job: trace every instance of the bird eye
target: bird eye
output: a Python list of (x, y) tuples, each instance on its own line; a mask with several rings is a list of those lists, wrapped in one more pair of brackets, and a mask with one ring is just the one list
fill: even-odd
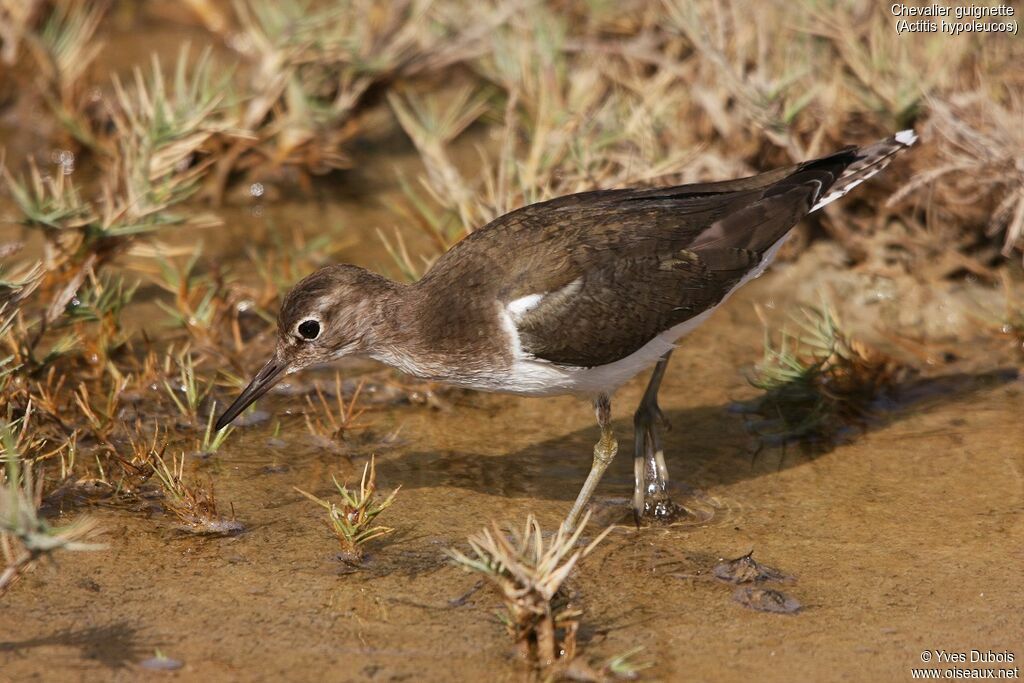
[(320, 323), (315, 320), (304, 320), (297, 328), (300, 335), (307, 340), (315, 340), (319, 335), (321, 330)]

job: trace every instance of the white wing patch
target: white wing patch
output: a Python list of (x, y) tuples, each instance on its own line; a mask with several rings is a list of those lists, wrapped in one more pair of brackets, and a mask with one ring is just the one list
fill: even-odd
[(531, 294), (512, 301), (507, 304), (507, 308), (508, 312), (514, 320), (518, 320), (525, 314), (539, 305), (545, 295), (543, 294)]

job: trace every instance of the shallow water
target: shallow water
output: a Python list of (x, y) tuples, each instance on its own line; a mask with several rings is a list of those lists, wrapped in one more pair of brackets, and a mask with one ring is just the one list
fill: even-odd
[[(798, 288), (793, 275), (816, 269), (812, 253), (750, 285), (684, 342), (665, 376), (660, 401), (673, 429), (665, 435), (667, 459), (679, 499), (704, 512), (706, 519), (640, 530), (620, 524), (571, 580), (583, 616), (583, 657), (596, 662), (641, 645), (650, 680), (905, 680), (925, 649), (1012, 651), (1023, 658), (1024, 598), (1020, 589), (1024, 542), (1024, 385), (1005, 358), (974, 342), (964, 345), (963, 361), (933, 370), (901, 408), (852, 440), (813, 457), (797, 448), (758, 450), (730, 403), (753, 395), (741, 372), (761, 354), (762, 328), (751, 304), (775, 305)], [(331, 475), (353, 480), (371, 452), (364, 446), (345, 456), (311, 442), (297, 397), (274, 395), (260, 404), (280, 418), (236, 431), (218, 456), (193, 466), (213, 482), (223, 511), (230, 505), (248, 530), (235, 537), (203, 538), (177, 531), (170, 517), (99, 507), (92, 511), (106, 527), (106, 552), (62, 554), (57, 571), (41, 566), (4, 597), (0, 618), (0, 680), (135, 680), (151, 678), (274, 680), (521, 680), (525, 674), (495, 613), (499, 601), (486, 589), (472, 593), (478, 579), (447, 563), (442, 552), (493, 519), (519, 523), (532, 511), (547, 530), (556, 528), (586, 475), (597, 431), (589, 406), (573, 398), (531, 399), (457, 392), (444, 395), (446, 411), (419, 405), (372, 408), (364, 418), (379, 435), (400, 429), (398, 441), (378, 451), (378, 480), (383, 489), (403, 486), (395, 505), (380, 518), (398, 533), (372, 545), (365, 568), (349, 574), (317, 508), (292, 487), (329, 496)], [(209, 248), (229, 259), (233, 245), (267, 229), (300, 228), (309, 235), (334, 227), (353, 244), (341, 257), (371, 268), (389, 264), (374, 231), (395, 222), (385, 207), (398, 196), (392, 169), (417, 170), (408, 150), (385, 158), (357, 155), (359, 170), (316, 185), (314, 198), (240, 202), (223, 210), (227, 229), (203, 234)], [(749, 611), (732, 598), (735, 588), (712, 577), (716, 564), (752, 551), (756, 559), (794, 578), (774, 586), (803, 605), (797, 615)], [(599, 488), (592, 535), (601, 524), (626, 520), (632, 487), (631, 418), (646, 377), (624, 386), (612, 404), (622, 450)], [(182, 664), (173, 671), (153, 669), (156, 652)]]
[[(666, 375), (661, 402), (674, 428), (666, 436), (669, 467), (676, 480), (696, 488), (711, 520), (665, 528), (618, 527), (571, 582), (584, 612), (584, 656), (598, 661), (641, 644), (655, 680), (903, 679), (923, 648), (1020, 650), (1024, 603), (1019, 589), (1024, 507), (1022, 484), (1022, 383), (1015, 377), (968, 372), (854, 440), (816, 457), (778, 448), (757, 454), (729, 402), (750, 393), (738, 368), (757, 358), (761, 331), (750, 305), (768, 285), (756, 283), (687, 340)], [(399, 532), (372, 547), (366, 569), (347, 575), (317, 508), (292, 489), (293, 485), (326, 496), (333, 472), (352, 479), (368, 452), (348, 458), (311, 446), (300, 416), (282, 417), (281, 446), (269, 446), (270, 424), (240, 430), (216, 458), (199, 466), (249, 531), (231, 538), (199, 538), (176, 531), (167, 517), (97, 509), (106, 529), (107, 552), (63, 555), (57, 573), (41, 567), (7, 596), (1, 618), (0, 675), (6, 680), (134, 680), (141, 676), (223, 677), (248, 679), (439, 680), (450, 678), (517, 680), (524, 675), (493, 612), (499, 604), (486, 589), (465, 597), (477, 579), (446, 563), (441, 548), (458, 544), (490, 518), (518, 522), (533, 511), (546, 528), (555, 528), (585, 477), (596, 432), (589, 407), (574, 398), (532, 399), (462, 393), (451, 395), (446, 413), (420, 406), (372, 411), (367, 417), (382, 432), (400, 424), (402, 441), (377, 456), (380, 485), (403, 487), (394, 507), (381, 518)], [(804, 606), (795, 616), (750, 611), (732, 599), (733, 587), (711, 578), (713, 565), (753, 550), (757, 559), (796, 578), (778, 587)], [(643, 388), (641, 379), (620, 390), (613, 407), (623, 450), (600, 487), (597, 506), (604, 520), (624, 515), (631, 486), (629, 415)], [(138, 668), (157, 651), (184, 664), (174, 673)], [(278, 396), (263, 406), (298, 409), (297, 400)]]

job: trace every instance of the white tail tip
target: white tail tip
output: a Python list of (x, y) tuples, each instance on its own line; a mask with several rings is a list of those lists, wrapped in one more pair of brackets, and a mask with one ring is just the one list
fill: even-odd
[(894, 139), (898, 142), (906, 146), (911, 146), (917, 141), (918, 137), (913, 129), (907, 129), (898, 132), (894, 135)]

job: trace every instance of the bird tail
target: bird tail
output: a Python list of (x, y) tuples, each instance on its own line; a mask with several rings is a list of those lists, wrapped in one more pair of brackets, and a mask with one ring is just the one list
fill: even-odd
[(824, 196), (819, 197), (811, 208), (812, 212), (817, 210), (842, 197), (854, 188), (884, 169), (896, 155), (913, 145), (918, 140), (914, 129), (906, 129), (875, 143), (851, 150), (856, 158), (825, 191)]

